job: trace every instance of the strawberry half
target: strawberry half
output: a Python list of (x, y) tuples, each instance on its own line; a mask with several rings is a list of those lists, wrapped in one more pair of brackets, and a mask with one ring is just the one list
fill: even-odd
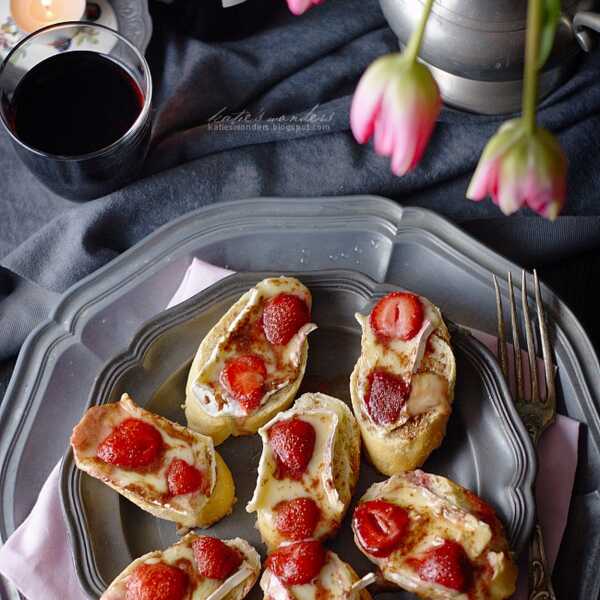
[(392, 292), (380, 300), (373, 309), (370, 316), (370, 324), (377, 337), (384, 340), (395, 339), (407, 341), (413, 338), (421, 329), (424, 318), (423, 304), (417, 295), (407, 292)]
[(411, 559), (410, 563), (422, 580), (434, 583), (462, 593), (467, 591), (470, 585), (472, 577), (472, 566), (462, 546), (455, 541), (445, 540), (443, 544), (428, 551), (420, 559)]
[(135, 569), (127, 581), (125, 600), (182, 600), (187, 596), (188, 582), (188, 576), (183, 570), (165, 563), (155, 563), (153, 564), (142, 564)]
[(208, 492), (208, 484), (203, 473), (192, 465), (185, 461), (180, 459), (173, 459), (167, 470), (166, 474), (169, 492), (173, 496), (183, 495), (201, 490), (205, 496)]
[(291, 294), (282, 293), (268, 300), (265, 304), (262, 318), (263, 330), (268, 341), (273, 344), (284, 345), (288, 343), (301, 327), (310, 322), (310, 311), (307, 304), (298, 296)]
[(279, 502), (275, 507), (275, 527), (282, 537), (289, 540), (300, 540), (312, 537), (315, 529), (320, 518), (320, 510), (318, 506), (312, 498), (303, 497), (287, 501)]
[(353, 516), (353, 528), (360, 546), (367, 552), (377, 557), (385, 557), (390, 555), (401, 543), (409, 527), (409, 516), (406, 510), (399, 506), (382, 500), (374, 500), (361, 503), (356, 509)]
[(267, 376), (267, 372), (265, 364), (262, 358), (256, 355), (248, 354), (230, 359), (226, 362), (220, 376), (220, 380), (221, 384), (233, 398), (235, 398), (245, 410), (247, 414), (259, 407), (265, 392), (264, 387)]
[(408, 399), (410, 392), (410, 388), (402, 378), (382, 369), (376, 369), (369, 374), (368, 381), (368, 386), (365, 401), (369, 414), (375, 423), (381, 425), (395, 423), (399, 416), (402, 408)]
[(326, 560), (326, 551), (318, 540), (306, 540), (297, 542), (281, 547), (267, 558), (266, 567), (272, 571), (276, 577), (286, 585), (302, 585), (310, 582), (318, 576)]
[(239, 568), (243, 561), (243, 557), (239, 551), (229, 546), (217, 538), (206, 536), (202, 536), (193, 542), (192, 547), (198, 572), (201, 576), (206, 577), (211, 579), (224, 580), (233, 574)]
[(277, 466), (276, 479), (282, 479), (288, 477), (295, 480), (300, 480), (305, 472), (314, 452), (316, 433), (314, 427), (307, 422), (296, 417), (289, 420), (278, 421), (268, 431), (269, 442), (276, 459)]
[(156, 460), (163, 448), (163, 443), (161, 434), (155, 427), (139, 419), (127, 419), (114, 428), (112, 432), (98, 446), (96, 454), (98, 458), (106, 463), (121, 467), (133, 469), (147, 466)]

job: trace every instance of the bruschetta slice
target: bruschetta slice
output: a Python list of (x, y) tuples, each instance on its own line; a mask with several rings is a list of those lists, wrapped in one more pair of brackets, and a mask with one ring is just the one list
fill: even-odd
[(357, 482), (360, 464), (360, 433), (352, 412), (343, 401), (319, 393), (302, 395), (289, 410), (281, 413), (259, 430), (264, 445), (259, 464), (256, 488), (246, 510), (257, 513), (257, 525), (263, 540), (269, 549), (274, 549), (284, 542), (308, 538), (325, 539), (335, 534), (346, 512)]
[(212, 439), (143, 409), (136, 405), (128, 395), (124, 394), (119, 402), (90, 408), (73, 431), (71, 441), (76, 465), (82, 470), (103, 482), (144, 510), (160, 518), (175, 522), (180, 528), (207, 527), (231, 512), (235, 497), (235, 488), (231, 473), (220, 455), (215, 452)]
[(435, 600), (504, 600), (512, 597), (516, 586), (517, 572), (502, 525), (494, 510), (474, 493), (443, 477), (417, 471), (413, 471), (391, 477), (386, 481), (372, 485), (361, 499), (354, 512), (352, 526), (357, 546), (379, 569), (386, 580), (420, 597)]
[(237, 436), (253, 434), (276, 414), (291, 404), (303, 378), (308, 354), (307, 335), (317, 327), (310, 322), (312, 300), (310, 292), (298, 279), (288, 277), (264, 279), (243, 295), (224, 315), (201, 342), (190, 369), (186, 387), (185, 411), (189, 427), (211, 437), (217, 446), (231, 435)]
[(456, 376), (455, 358), (450, 345), (450, 336), (439, 309), (426, 299), (411, 293), (398, 291), (389, 294), (378, 301), (369, 316), (355, 315), (362, 328), (361, 353), (351, 377), (350, 384), (352, 403), (369, 459), (380, 472), (389, 476), (421, 466), (433, 450), (441, 444), (451, 412)]
[(362, 588), (359, 578), (351, 566), (340, 559), (335, 553), (324, 548), (318, 540), (310, 539), (285, 544), (268, 556), (265, 569), (260, 581), (265, 600), (302, 600), (306, 599), (349, 600), (372, 600), (369, 592)]
[(175, 544), (163, 551), (150, 552), (134, 561), (115, 579), (101, 597), (102, 600), (242, 600), (250, 591), (258, 579), (261, 567), (260, 558), (256, 550), (245, 541), (239, 538), (222, 541), (214, 537), (202, 536), (190, 533)]

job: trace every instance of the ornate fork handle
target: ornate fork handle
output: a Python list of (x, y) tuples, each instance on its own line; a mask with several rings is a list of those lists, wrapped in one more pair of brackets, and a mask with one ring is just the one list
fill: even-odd
[[(524, 324), (530, 377), (530, 394), (525, 394), (525, 382), (519, 330), (520, 330), (511, 271), (507, 275), (509, 304), (513, 344), (514, 368), (516, 383), (516, 391), (515, 406), (536, 448), (541, 435), (554, 421), (556, 413), (556, 386), (555, 381), (556, 369), (545, 314), (539, 280), (534, 269), (534, 290), (540, 342), (544, 364), (545, 386), (545, 398), (541, 393), (538, 381), (537, 357), (534, 340), (534, 333), (529, 314), (529, 299), (526, 272), (522, 271), (521, 288), (522, 320)], [(543, 536), (537, 518), (529, 549), (529, 600), (556, 600), (545, 554)], [(494, 274), (493, 279), (496, 297), (498, 332), (498, 354), (505, 379), (509, 379), (507, 342), (501, 294), (497, 279)]]
[(539, 523), (536, 518), (534, 530), (530, 543), (529, 550), (529, 600), (556, 600), (556, 596), (552, 585), (551, 578), (546, 559), (542, 531)]

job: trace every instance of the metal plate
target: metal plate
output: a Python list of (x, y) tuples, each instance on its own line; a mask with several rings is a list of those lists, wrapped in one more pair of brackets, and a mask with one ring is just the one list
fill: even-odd
[[(458, 374), (455, 407), (444, 443), (428, 460), (424, 469), (448, 476), (483, 496), (497, 508), (515, 549), (520, 550), (528, 538), (532, 524), (534, 505), (531, 488), (535, 473), (535, 455), (528, 436), (516, 412), (498, 366), (492, 355), (467, 333), (456, 330), (452, 334), (457, 354)], [(245, 291), (263, 278), (278, 273), (244, 274), (234, 275), (152, 320), (137, 333), (127, 351), (109, 362), (100, 374), (92, 391), (89, 406), (117, 401), (125, 391), (147, 409), (185, 424), (181, 406), (185, 399), (185, 382), (189, 365), (201, 340), (221, 316)], [(152, 517), (77, 469), (70, 450), (63, 463), (61, 482), (62, 499), (80, 582), (91, 598), (97, 598), (117, 574), (135, 558), (149, 551), (168, 546), (176, 541), (175, 525)], [(357, 312), (369, 313), (374, 299), (398, 288), (377, 283), (363, 275), (349, 271), (298, 274), (313, 294), (313, 318), (320, 328), (310, 338), (309, 360), (301, 391), (325, 391), (349, 402), (349, 377), (360, 352), (360, 329), (353, 315)], [(255, 515), (246, 514), (245, 507), (254, 489), (261, 444), (258, 435), (227, 440), (219, 449), (233, 473), (238, 501), (232, 514), (207, 532), (222, 537), (243, 537), (264, 552), (255, 524)], [(369, 563), (354, 546), (347, 517), (340, 534), (330, 545), (362, 575), (370, 570)], [(363, 458), (357, 500), (372, 482), (385, 480)], [(262, 596), (258, 587), (249, 597), (258, 600)]]
[[(125, 350), (142, 324), (162, 311), (172, 297), (193, 257), (238, 271), (277, 270), (283, 272), (344, 268), (359, 271), (378, 281), (396, 284), (420, 292), (442, 308), (453, 322), (493, 333), (496, 327), (492, 273), (501, 279), (501, 290), (507, 306), (506, 272), (511, 271), (518, 282), (520, 269), (439, 216), (424, 209), (402, 207), (392, 201), (370, 196), (325, 198), (261, 198), (207, 206), (171, 222), (66, 292), (48, 321), (36, 329), (25, 342), (0, 409), (0, 539), (5, 540), (28, 515), (49, 472), (65, 452), (70, 431), (81, 415), (99, 371), (110, 357)], [(581, 551), (580, 531), (586, 531), (588, 540), (600, 538), (600, 451), (600, 366), (588, 336), (569, 309), (547, 287), (542, 286), (548, 316), (554, 326), (553, 341), (558, 368), (559, 411), (584, 423), (572, 507), (554, 581), (570, 600), (589, 600), (599, 588), (596, 565), (600, 557), (600, 544)], [(17, 598), (15, 591), (0, 580), (1, 597)]]

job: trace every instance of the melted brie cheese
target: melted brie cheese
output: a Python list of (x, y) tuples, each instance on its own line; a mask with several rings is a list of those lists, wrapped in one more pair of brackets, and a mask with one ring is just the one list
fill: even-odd
[(450, 378), (449, 366), (442, 374), (419, 373), (434, 357), (447, 351), (447, 342), (435, 333), (442, 323), (439, 310), (425, 298), (420, 297), (424, 312), (424, 319), (420, 331), (411, 339), (406, 341), (398, 339), (393, 339), (383, 343), (371, 328), (369, 316), (356, 313), (356, 318), (362, 329), (361, 352), (357, 384), (360, 397), (365, 401), (368, 390), (369, 375), (377, 368), (386, 370), (400, 377), (412, 387), (408, 400), (402, 408), (396, 422), (385, 424), (374, 424), (368, 410), (363, 411), (371, 422), (377, 427), (377, 431), (384, 435), (403, 425), (411, 417), (439, 406), (447, 405), (449, 401), (448, 386), (447, 382)]
[[(401, 548), (386, 557), (378, 558), (369, 554), (369, 559), (380, 568), (385, 578), (410, 591), (417, 591), (421, 594), (430, 594), (432, 598), (447, 598), (466, 599), (467, 595), (458, 593), (433, 583), (423, 581), (408, 563), (409, 559), (418, 557), (427, 551), (447, 540), (453, 540), (461, 545), (474, 565), (487, 563), (492, 566), (500, 561), (503, 565), (506, 557), (489, 551), (493, 533), (489, 525), (461, 507), (458, 499), (452, 501), (456, 494), (453, 488), (445, 478), (425, 474), (418, 472), (395, 476), (384, 482), (373, 485), (363, 497), (362, 501), (381, 499), (400, 506), (409, 512), (410, 524), (406, 540)], [(477, 582), (476, 589), (482, 588), (482, 582)]]
[(260, 584), (266, 598), (273, 600), (359, 600), (360, 592), (352, 592), (353, 577), (349, 567), (334, 552), (327, 552), (326, 562), (318, 576), (314, 581), (308, 584), (287, 586), (268, 569), (264, 573), (261, 579)]
[[(162, 562), (182, 569), (187, 573), (191, 591), (190, 600), (207, 600), (212, 595), (224, 597), (231, 591), (231, 586), (227, 584), (233, 576), (224, 581), (200, 576), (195, 569), (195, 560), (192, 548), (192, 544), (198, 536), (190, 534), (174, 545), (161, 552), (154, 552), (144, 556), (134, 562), (120, 575), (113, 582), (102, 596), (100, 600), (125, 600), (128, 581), (135, 569), (143, 564), (154, 564)], [(227, 545), (235, 548), (243, 554), (244, 560), (237, 572), (245, 569), (249, 575), (238, 586), (248, 586), (247, 580), (252, 576), (256, 578), (260, 569), (260, 559), (257, 553), (248, 543), (243, 540), (238, 538), (231, 540), (223, 540)]]
[[(336, 488), (333, 472), (333, 453), (340, 417), (332, 410), (321, 408), (302, 409), (302, 403), (298, 402), (295, 408), (280, 414), (259, 431), (263, 444), (263, 450), (259, 464), (257, 483), (253, 496), (246, 508), (247, 512), (261, 511), (274, 530), (274, 507), (280, 502), (301, 497), (311, 497), (321, 509), (321, 518), (314, 533), (314, 537), (325, 535), (332, 529), (332, 523), (338, 524), (345, 507)], [(276, 460), (268, 439), (268, 431), (275, 423), (297, 417), (311, 424), (315, 430), (316, 435), (314, 451), (303, 477), (298, 481), (288, 478), (276, 479), (274, 475), (276, 468)]]
[(261, 401), (261, 405), (266, 404), (270, 397), (286, 387), (296, 379), (299, 371), (303, 345), (308, 335), (318, 327), (313, 323), (308, 323), (301, 328), (286, 345), (272, 345), (261, 335), (256, 335), (256, 329), (260, 327), (263, 306), (266, 301), (282, 293), (292, 294), (300, 297), (311, 309), (311, 297), (309, 291), (297, 279), (282, 277), (263, 280), (250, 290), (248, 299), (245, 305), (215, 346), (208, 361), (202, 367), (192, 385), (192, 392), (201, 409), (213, 417), (227, 415), (242, 417), (247, 415), (243, 408), (221, 385), (219, 381), (220, 374), (227, 360), (242, 353), (235, 342), (240, 335), (243, 339), (243, 353), (257, 354), (264, 360), (267, 372), (266, 391)]
[[(203, 473), (204, 477), (208, 479), (208, 497), (212, 492), (216, 483), (216, 466), (213, 443), (209, 437), (194, 433), (146, 411), (135, 405), (129, 396), (124, 395), (119, 403), (104, 405), (95, 409), (101, 412), (94, 422), (94, 427), (86, 426), (85, 417), (82, 422), (83, 430), (73, 435), (79, 465), (93, 475), (120, 488), (131, 492), (157, 506), (166, 507), (183, 515), (197, 512), (207, 501), (207, 496), (199, 491), (170, 497), (166, 473), (173, 459), (182, 459)], [(112, 431), (117, 425), (129, 418), (139, 419), (148, 423), (158, 430), (163, 440), (163, 451), (159, 465), (155, 468), (131, 470), (106, 463), (96, 456), (98, 446)], [(85, 443), (77, 443), (77, 435), (85, 435)]]

